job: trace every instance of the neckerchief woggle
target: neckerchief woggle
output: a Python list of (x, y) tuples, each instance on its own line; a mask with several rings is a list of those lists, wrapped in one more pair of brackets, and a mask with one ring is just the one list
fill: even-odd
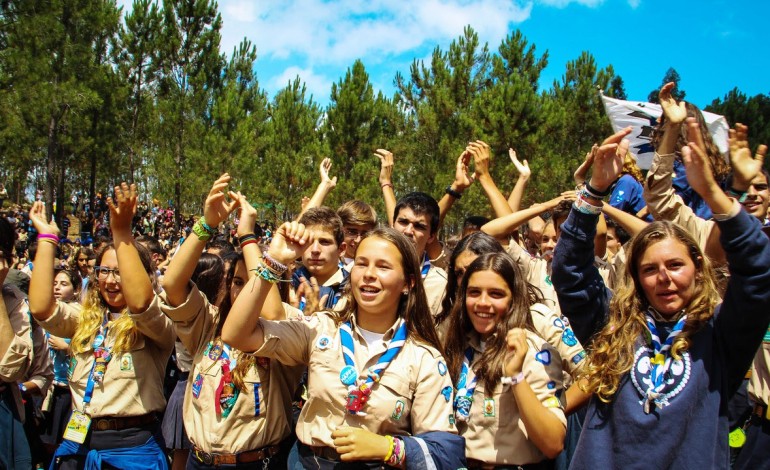
[(471, 372), (471, 364), (473, 360), (474, 352), (473, 347), (468, 347), (465, 352), (460, 376), (458, 382), (454, 403), (455, 416), (457, 420), (465, 422), (468, 418), (478, 377), (474, 374), (473, 378), (469, 381), (468, 376)]
[(687, 315), (685, 314), (679, 319), (668, 336), (665, 341), (661, 344), (654, 318), (648, 311), (646, 314), (646, 323), (650, 333), (651, 340), (653, 351), (653, 355), (650, 359), (650, 377), (652, 385), (647, 389), (644, 401), (644, 412), (648, 415), (651, 411), (651, 405), (657, 406), (656, 400), (660, 395), (666, 384), (666, 375), (673, 361), (673, 357), (670, 354), (671, 347), (677, 337), (681, 334), (686, 322)]
[(431, 264), (430, 259), (427, 253), (425, 251), (424, 256), (423, 265), (421, 271), (421, 276), (424, 280), (425, 279), (431, 267)]
[(343, 357), (346, 365), (340, 372), (340, 380), (343, 384), (348, 386), (348, 394), (346, 407), (349, 413), (360, 416), (367, 416), (362, 410), (371, 395), (373, 384), (379, 382), (381, 375), (401, 350), (407, 337), (407, 325), (403, 319), (399, 318), (395, 333), (389, 342), (386, 350), (379, 357), (376, 364), (368, 369), (365, 380), (361, 378), (356, 367), (354, 354), (355, 346), (352, 335), (352, 327), (350, 321), (343, 323), (340, 327), (340, 333)]

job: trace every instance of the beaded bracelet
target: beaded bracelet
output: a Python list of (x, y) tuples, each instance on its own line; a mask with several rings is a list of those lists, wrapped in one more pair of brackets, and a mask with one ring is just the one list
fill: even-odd
[(273, 258), (267, 253), (265, 253), (262, 258), (265, 265), (273, 271), (280, 275), (281, 275), (288, 270), (287, 266), (279, 262)]
[(524, 381), (525, 377), (523, 372), (524, 371), (520, 372), (514, 376), (508, 377), (505, 376), (501, 377), (501, 384), (506, 385), (515, 385)]
[(261, 278), (266, 281), (271, 283), (286, 282), (291, 282), (291, 280), (285, 280), (283, 279), (269, 268), (262, 262), (258, 267), (252, 270)]

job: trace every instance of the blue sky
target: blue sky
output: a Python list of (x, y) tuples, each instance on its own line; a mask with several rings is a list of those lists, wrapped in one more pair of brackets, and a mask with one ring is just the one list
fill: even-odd
[[(549, 50), (549, 64), (541, 78), (541, 88), (546, 89), (564, 73), (567, 61), (576, 59), (583, 50), (593, 53), (600, 68), (611, 64), (624, 81), (630, 100), (644, 100), (652, 89), (658, 87), (666, 70), (672, 66), (679, 72), (687, 99), (702, 107), (736, 87), (749, 96), (770, 92), (767, 79), (770, 74), (766, 19), (770, 16), (770, 2), (761, 1), (563, 0), (376, 0), (364, 1), (342, 0), (219, 0), (219, 9), (223, 17), (222, 50), (228, 53), (246, 36), (257, 46), (258, 58), (256, 68), (260, 85), (272, 97), (298, 74), (316, 101), (323, 105), (328, 103), (332, 83), (338, 81), (358, 57), (362, 60), (375, 88), (392, 95), (396, 71), (408, 76), (409, 66), (414, 59), (428, 59), (436, 45), (446, 51), (452, 40), (460, 36), (465, 25), (471, 25), (493, 52), (512, 30), (521, 29), (528, 41), (535, 44), (539, 54)], [(119, 0), (119, 4), (130, 8), (129, 0)]]

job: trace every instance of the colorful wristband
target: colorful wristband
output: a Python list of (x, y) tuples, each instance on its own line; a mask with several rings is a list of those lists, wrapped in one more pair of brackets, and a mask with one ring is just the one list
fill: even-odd
[(201, 225), (203, 229), (207, 232), (212, 235), (216, 234), (217, 230), (206, 223), (204, 217), (201, 217), (198, 221)]
[(201, 241), (206, 242), (211, 238), (212, 234), (204, 228), (201, 222), (202, 219), (200, 219), (192, 226), (192, 231)]
[(611, 190), (611, 187), (609, 187), (604, 191), (600, 191), (596, 189), (590, 185), (590, 180), (585, 182), (584, 190), (588, 192), (589, 194), (597, 199), (602, 199), (610, 194)]
[(239, 245), (241, 248), (242, 249), (246, 246), (250, 244), (257, 244), (257, 242), (256, 238), (252, 238), (240, 242)]
[(510, 377), (502, 377), (501, 380), (501, 384), (506, 385), (515, 385), (524, 381), (525, 377), (523, 371), (520, 372), (514, 376)]
[(57, 244), (59, 243), (59, 238), (58, 236), (54, 234), (50, 234), (38, 233), (37, 238), (41, 241), (45, 240), (53, 242)]

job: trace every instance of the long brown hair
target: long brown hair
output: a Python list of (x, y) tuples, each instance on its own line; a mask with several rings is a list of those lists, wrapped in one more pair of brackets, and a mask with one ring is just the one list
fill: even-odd
[[(408, 338), (425, 343), (441, 351), (441, 346), (434, 325), (421, 276), (421, 270), (422, 264), (419, 260), (413, 243), (402, 234), (394, 229), (387, 227), (380, 227), (368, 232), (364, 239), (375, 237), (386, 241), (394, 245), (399, 252), (402, 260), (401, 266), (406, 280), (410, 287), (406, 294), (402, 294), (398, 307), (398, 316), (403, 317), (407, 325)], [(349, 283), (345, 290), (346, 305), (340, 312), (332, 312), (338, 325), (347, 321), (356, 313), (358, 308)]]
[(582, 375), (587, 380), (585, 390), (597, 394), (600, 400), (608, 403), (617, 391), (622, 378), (633, 366), (635, 346), (647, 330), (645, 313), (650, 305), (644, 294), (639, 277), (639, 264), (645, 252), (658, 242), (668, 239), (676, 240), (684, 245), (696, 269), (693, 297), (685, 307), (687, 318), (683, 331), (675, 340), (671, 350), (673, 358), (680, 359), (682, 353), (688, 349), (690, 339), (712, 316), (719, 297), (715, 281), (715, 272), (708, 258), (704, 256), (697, 243), (689, 233), (676, 224), (666, 221), (657, 221), (650, 224), (631, 241), (627, 263), (623, 278), (611, 302), (608, 323), (594, 336)]
[(504, 279), (512, 294), (511, 304), (503, 318), (497, 323), (495, 331), (487, 342), (487, 346), (478, 363), (476, 375), (483, 382), (486, 394), (491, 394), (502, 375), (504, 361), (508, 351), (506, 339), (508, 331), (514, 328), (522, 328), (535, 332), (530, 312), (532, 298), (520, 269), (507, 253), (488, 253), (481, 255), (470, 264), (463, 277), (457, 300), (454, 305), (444, 345), (444, 353), (452, 381), (457, 384), (461, 370), (465, 350), (468, 345), (466, 334), (474, 330), (466, 309), (467, 289), (469, 281), (474, 273), (484, 271), (492, 271)]

